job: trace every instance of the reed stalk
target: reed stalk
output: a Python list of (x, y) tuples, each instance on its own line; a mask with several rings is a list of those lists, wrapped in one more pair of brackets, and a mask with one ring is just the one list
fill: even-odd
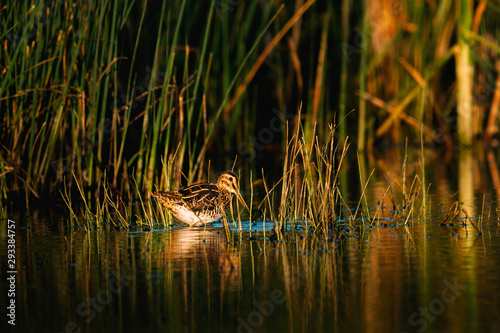
[(362, 36), (360, 36), (361, 40), (360, 50), (361, 54), (360, 69), (359, 83), (360, 87), (359, 112), (358, 117), (358, 137), (357, 142), (359, 151), (364, 151), (366, 144), (366, 101), (362, 96), (366, 91), (367, 69), (367, 55), (368, 41), (365, 39), (368, 33), (368, 29), (366, 7), (365, 2), (362, 2), (361, 26)]
[(474, 133), (472, 125), (472, 108), (473, 102), (472, 98), (473, 76), (474, 70), (470, 54), (470, 48), (467, 36), (472, 27), (473, 9), (473, 2), (470, 0), (461, 0), (456, 2), (459, 14), (457, 23), (458, 47), (455, 56), (457, 84), (457, 131), (458, 141), (465, 146), (471, 146)]

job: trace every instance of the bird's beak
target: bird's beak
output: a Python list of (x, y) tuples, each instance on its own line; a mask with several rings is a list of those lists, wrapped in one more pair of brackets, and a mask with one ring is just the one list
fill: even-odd
[(242, 204), (248, 213), (250, 214), (250, 211), (248, 207), (242, 197), (240, 193), (238, 192), (240, 191), (236, 191), (235, 193), (238, 199)]

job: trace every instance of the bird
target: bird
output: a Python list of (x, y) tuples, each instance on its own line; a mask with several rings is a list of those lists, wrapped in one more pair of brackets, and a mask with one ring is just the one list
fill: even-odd
[(232, 199), (232, 194), (235, 194), (238, 199), (243, 205), (245, 209), (249, 212), (248, 207), (244, 201), (238, 189), (238, 177), (233, 171), (224, 171), (218, 179), (217, 184), (205, 182), (206, 183), (197, 183), (175, 191), (170, 191), (151, 193), (160, 203), (170, 210), (177, 219), (192, 226), (204, 226), (205, 224), (217, 221), (222, 217), (229, 207)]

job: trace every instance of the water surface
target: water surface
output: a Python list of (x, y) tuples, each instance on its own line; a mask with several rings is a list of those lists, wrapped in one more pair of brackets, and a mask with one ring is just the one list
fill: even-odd
[[(8, 217), (16, 221), (16, 327), (9, 326), (4, 315), (1, 322), (2, 331), (37, 332), (314, 332), (497, 332), (500, 328), (500, 232), (493, 190), (485, 197), (474, 192), (460, 207), (466, 207), (481, 235), (461, 215), (453, 223), (442, 227), (441, 222), (457, 195), (438, 182), (430, 194), (428, 211), (417, 210), (407, 225), (395, 220), (387, 196), (381, 203), (386, 206), (376, 226), (359, 219), (351, 223), (345, 218), (334, 236), (327, 237), (304, 226), (292, 231), (284, 231), (282, 240), (270, 242), (272, 224), (242, 222), (242, 232), (233, 227), (233, 239), (228, 245), (221, 223), (203, 228), (176, 226), (158, 226), (148, 232), (138, 228), (117, 231), (108, 224), (94, 226), (87, 232), (84, 227), (70, 227), (63, 208), (16, 213)], [(372, 216), (388, 185), (383, 182), (374, 182), (367, 196)], [(3, 291), (8, 290), (6, 261), (0, 262)], [(1, 253), (7, 253), (6, 221), (2, 221)], [(6, 309), (8, 299), (4, 295), (0, 300), (1, 309)], [(346, 237), (338, 238), (340, 231)]]

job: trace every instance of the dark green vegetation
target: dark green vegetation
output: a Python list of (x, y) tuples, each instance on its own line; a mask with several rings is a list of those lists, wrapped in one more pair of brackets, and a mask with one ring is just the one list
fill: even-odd
[[(7, 0), (1, 6), (0, 95), (0, 178), (2, 199), (10, 193), (43, 198), (59, 197), (59, 189), (73, 186), (76, 178), (84, 191), (97, 188), (102, 195), (105, 176), (114, 192), (130, 198), (137, 191), (148, 194), (156, 185), (159, 189), (171, 188), (210, 176), (210, 170), (223, 171), (238, 154), (238, 168), (244, 168), (245, 174), (252, 170), (260, 177), (263, 161), (279, 154), (285, 155), (295, 129), (286, 132), (286, 119), (294, 119), (301, 104), (304, 147), (332, 145), (340, 158), (345, 137), (357, 137), (357, 147), (371, 151), (375, 142), (403, 142), (405, 137), (419, 141), (423, 131), (423, 141), (439, 144), (452, 142), (456, 133), (468, 145), (469, 137), (482, 136), (488, 141), (495, 135), (500, 94), (495, 88), (500, 66), (499, 55), (500, 7), (493, 1), (474, 3), (467, 1), (378, 1), (333, 3), (324, 1), (267, 2), (249, 1), (22, 1)], [(311, 176), (304, 164), (317, 157), (301, 155), (299, 163), (310, 187)], [(330, 172), (338, 167), (332, 164), (319, 172)], [(332, 138), (331, 122), (338, 129)], [(188, 180), (181, 180), (180, 170)]]

